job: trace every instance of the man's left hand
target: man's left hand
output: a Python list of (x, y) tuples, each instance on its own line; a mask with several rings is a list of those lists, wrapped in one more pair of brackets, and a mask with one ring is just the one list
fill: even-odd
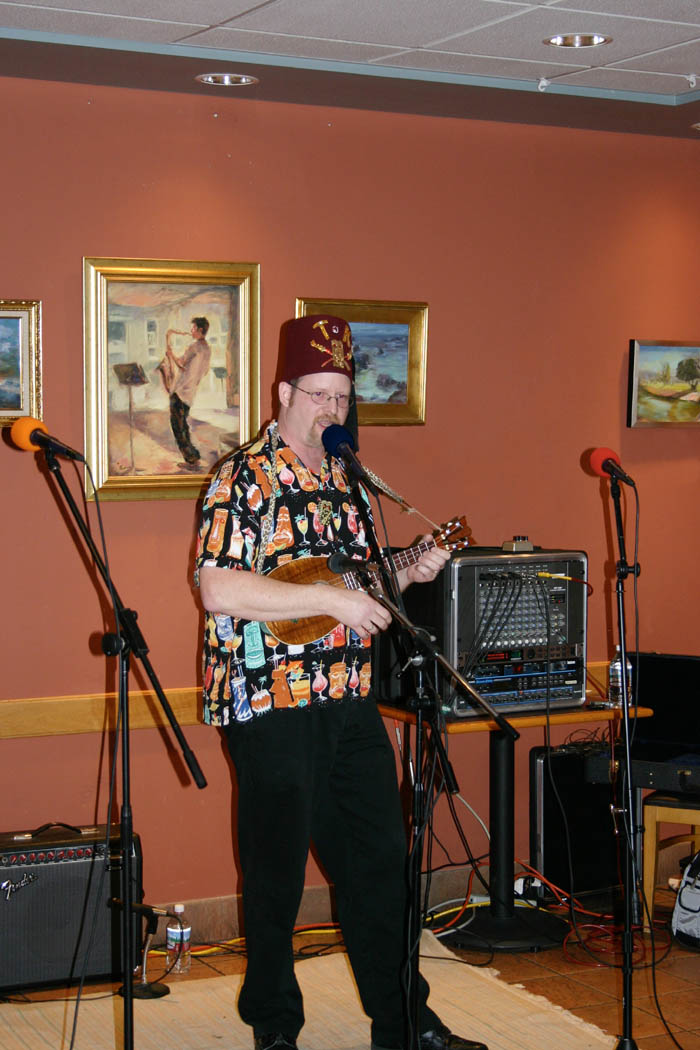
[(432, 547), (423, 553), (417, 562), (403, 570), (398, 577), (404, 576), (403, 586), (407, 586), (411, 583), (427, 583), (435, 579), (450, 559), (450, 553), (438, 547)]

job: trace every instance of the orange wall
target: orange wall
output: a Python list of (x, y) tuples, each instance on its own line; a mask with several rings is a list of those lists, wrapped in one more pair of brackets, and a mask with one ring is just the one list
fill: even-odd
[[(590, 603), (589, 659), (607, 659), (614, 633), (610, 583), (614, 560), (606, 483), (585, 475), (578, 460), (588, 447), (606, 444), (618, 450), (641, 493), (641, 647), (700, 654), (696, 623), (700, 573), (695, 551), (700, 523), (698, 433), (625, 429), (627, 347), (630, 337), (700, 341), (696, 259), (700, 233), (698, 145), (690, 141), (240, 101), (240, 97), (180, 95), (1, 79), (5, 152), (0, 172), (4, 249), (0, 258), (1, 297), (42, 299), (45, 418), (50, 430), (77, 447), (83, 447), (82, 256), (260, 261), (262, 278), (262, 418), (269, 416), (279, 323), (294, 312), (294, 296), (423, 300), (429, 303), (428, 407), (425, 427), (362, 429), (361, 457), (435, 521), (466, 512), (479, 542), (493, 545), (522, 532), (541, 545), (587, 549), (595, 592)], [(0, 448), (5, 499), (2, 630), (4, 656), (0, 699), (86, 693), (114, 688), (114, 671), (95, 650), (94, 636), (104, 629), (103, 603), (35, 461), (4, 443)], [(231, 893), (231, 788), (217, 733), (200, 726), (187, 732), (211, 786), (200, 793), (179, 775), (165, 740), (156, 730), (132, 733), (134, 824), (144, 840), (146, 892), (153, 901)], [(196, 510), (190, 501), (108, 503), (103, 507), (112, 566), (122, 598), (137, 611), (163, 686), (191, 686), (197, 675), (199, 615), (189, 570)], [(0, 742), (1, 828), (10, 830), (54, 819), (86, 824), (104, 815), (103, 740), (96, 734)], [(482, 739), (452, 746), (463, 792), (486, 818), (487, 746)], [(518, 746), (518, 853), (527, 854), (527, 749), (541, 738), (531, 732)], [(419, 526), (391, 512), (393, 543), (410, 540)]]

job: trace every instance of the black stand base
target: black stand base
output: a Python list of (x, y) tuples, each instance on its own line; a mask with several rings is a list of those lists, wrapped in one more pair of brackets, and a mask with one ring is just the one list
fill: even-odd
[(616, 1046), (616, 1050), (637, 1050), (637, 1045), (635, 1041), (630, 1037), (622, 1037), (618, 1042)]
[[(132, 988), (132, 997), (136, 999), (152, 999), (162, 997), (170, 993), (170, 987), (164, 984), (155, 982), (149, 983), (135, 983)], [(119, 990), (119, 994), (123, 996), (123, 986)]]
[(479, 908), (471, 923), (464, 929), (441, 938), (441, 942), (451, 947), (474, 951), (488, 951), (517, 952), (545, 950), (560, 947), (569, 929), (569, 925), (565, 920), (541, 910), (526, 908), (516, 908), (514, 916), (496, 917), (486, 908)]

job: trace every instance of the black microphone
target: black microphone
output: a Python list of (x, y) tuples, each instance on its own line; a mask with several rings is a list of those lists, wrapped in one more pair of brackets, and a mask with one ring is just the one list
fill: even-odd
[(328, 557), (326, 563), (329, 570), (334, 574), (341, 575), (376, 569), (375, 563), (359, 559), (353, 558), (341, 552), (335, 552)]
[[(149, 917), (154, 916), (163, 916), (175, 919), (179, 918), (174, 912), (165, 909), (152, 906), (146, 904), (132, 903), (131, 906), (132, 911)], [(118, 907), (123, 907), (123, 901), (118, 898), (112, 898), (111, 904)]]
[(355, 445), (353, 437), (349, 430), (339, 424), (332, 424), (324, 429), (322, 436), (323, 445), (326, 452), (343, 462), (352, 480), (364, 482), (373, 491), (372, 483), (355, 453)]
[(79, 462), (84, 462), (84, 457), (81, 453), (48, 434), (47, 427), (42, 421), (28, 416), (17, 418), (13, 424), (10, 431), (11, 439), (17, 447), (29, 451), (38, 451), (43, 449)]
[(591, 469), (597, 474), (602, 477), (607, 476), (613, 477), (632, 487), (635, 487), (635, 482), (624, 470), (621, 465), (618, 455), (612, 450), (608, 448), (603, 447), (595, 449), (591, 454), (590, 459)]

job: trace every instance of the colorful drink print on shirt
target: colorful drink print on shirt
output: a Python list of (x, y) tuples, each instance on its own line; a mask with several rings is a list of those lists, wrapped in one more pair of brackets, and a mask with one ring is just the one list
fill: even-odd
[(254, 461), (252, 464), (256, 482), (261, 491), (263, 498), (269, 498), (271, 491), (271, 485), (268, 476), (262, 467), (258, 462)]
[(230, 616), (221, 614), (215, 614), (214, 618), (216, 625), (216, 633), (221, 644), (227, 649), (234, 648), (231, 644), (234, 634), (234, 627), (232, 618)]
[(297, 480), (296, 476), (290, 466), (285, 462), (279, 471), (278, 476), (279, 480), (289, 493), (298, 493), (301, 489), (293, 483)]
[(310, 703), (311, 693), (310, 674), (306, 673), (292, 677), (290, 684), (291, 693), (294, 699), (295, 706), (303, 707)]
[(245, 624), (243, 628), (243, 633), (245, 644), (245, 664), (247, 669), (252, 670), (264, 666), (266, 662), (261, 628), (259, 622), (255, 621), (250, 621)]
[(263, 687), (264, 679), (261, 679), (259, 688), (252, 694), (250, 701), (250, 706), (256, 716), (264, 713), (271, 709), (272, 705), (272, 697), (268, 689)]
[(309, 492), (316, 491), (318, 485), (312, 474), (304, 464), (297, 460), (293, 467), (302, 490)]
[(217, 508), (214, 512), (211, 529), (207, 541), (207, 550), (216, 557), (220, 554), (223, 545), (225, 529), (229, 511), (223, 508)]
[(231, 686), (233, 698), (233, 707), (235, 721), (243, 723), (249, 721), (254, 716), (248, 699), (246, 687), (246, 682), (244, 676), (238, 676), (231, 679)]
[(338, 623), (330, 634), (332, 641), (332, 647), (337, 648), (345, 646), (347, 639), (346, 629), (345, 625)]
[(286, 674), (286, 663), (282, 663), (273, 669), (271, 677), (273, 684), (271, 690), (274, 700), (274, 704), (275, 708), (283, 708), (296, 706), (295, 702), (289, 687)]
[(342, 471), (336, 459), (334, 458), (331, 464), (331, 469), (333, 481), (337, 489), (342, 492), (347, 492), (347, 485)]
[(246, 490), (246, 500), (251, 511), (256, 512), (261, 506), (263, 501), (262, 492), (259, 485), (255, 484), (249, 486), (245, 486)]
[(344, 661), (339, 661), (332, 664), (329, 669), (330, 686), (329, 691), (329, 696), (334, 699), (339, 699), (343, 697), (345, 693), (345, 687), (348, 674), (348, 670)]
[(279, 510), (275, 531), (272, 538), (272, 542), (276, 550), (282, 550), (291, 546), (294, 542), (294, 537), (289, 510), (286, 506), (281, 506)]
[(324, 701), (328, 698), (324, 695), (324, 691), (328, 685), (328, 680), (324, 673), (324, 665), (322, 661), (312, 664), (315, 672), (311, 685), (312, 690), (316, 693), (315, 701)]
[(365, 697), (369, 694), (371, 682), (371, 664), (368, 662), (361, 668), (359, 677), (360, 687), (360, 696)]
[(236, 561), (240, 561), (242, 555), (244, 543), (244, 538), (240, 528), (240, 518), (234, 514), (232, 517), (232, 530), (229, 545), (228, 556)]
[(229, 473), (229, 476), (220, 476), (218, 484), (213, 498), (213, 502), (220, 503), (228, 503), (231, 497), (232, 487), (232, 479)]
[(310, 541), (306, 539), (309, 527), (309, 522), (306, 513), (295, 515), (295, 522), (298, 530), (302, 537), (302, 541), (300, 546), (310, 546)]

